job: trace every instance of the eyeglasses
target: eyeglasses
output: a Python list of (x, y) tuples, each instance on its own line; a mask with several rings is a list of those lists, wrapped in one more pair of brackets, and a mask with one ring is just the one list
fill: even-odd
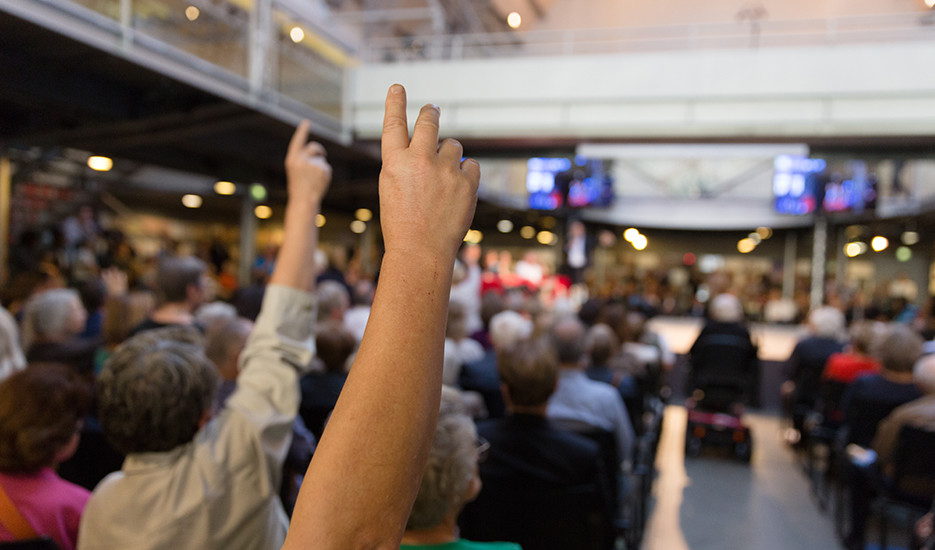
[(477, 459), (479, 463), (484, 462), (489, 456), (490, 448), (490, 444), (487, 440), (480, 436), (477, 436), (475, 442), (475, 447), (477, 454)]

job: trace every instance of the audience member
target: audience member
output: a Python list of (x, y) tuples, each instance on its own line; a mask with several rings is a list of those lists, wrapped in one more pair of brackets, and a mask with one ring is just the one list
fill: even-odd
[(459, 538), (457, 518), (465, 504), (475, 499), (482, 487), (477, 464), (482, 459), (483, 447), (489, 448), (489, 444), (477, 445), (477, 432), (456, 389), (445, 386), (442, 390), (439, 418), (422, 481), (402, 538), (402, 549), (491, 550), (519, 550), (519, 546), (512, 543), (490, 542), (486, 543), (470, 542)]
[(822, 379), (848, 384), (861, 375), (875, 373), (880, 370), (879, 362), (871, 354), (875, 340), (881, 330), (877, 328), (877, 323), (871, 321), (859, 320), (853, 323), (849, 331), (850, 339), (844, 350), (829, 357), (822, 375)]
[(81, 374), (91, 377), (94, 370), (95, 353), (100, 343), (99, 339), (83, 339), (79, 337), (85, 327), (87, 313), (82, 304), (78, 292), (72, 289), (51, 289), (34, 296), (26, 305), (22, 327), (22, 338), (27, 362), (56, 362), (66, 364), (74, 368)]
[(549, 400), (547, 412), (549, 419), (577, 429), (596, 428), (609, 431), (614, 434), (618, 448), (618, 455), (621, 461), (627, 462), (633, 457), (634, 430), (620, 395), (615, 389), (606, 384), (589, 379), (584, 372), (587, 366), (585, 359), (585, 327), (577, 317), (566, 317), (556, 322), (550, 332), (550, 341), (556, 348), (560, 369), (557, 387)]
[(503, 297), (500, 293), (491, 291), (483, 294), (481, 298), (481, 312), (482, 328), (471, 335), (471, 337), (479, 342), (488, 351), (494, 347), (491, 340), (490, 324), (493, 317), (506, 309)]
[(467, 309), (464, 304), (453, 299), (449, 304), (446, 330), (445, 351), (443, 381), (446, 385), (456, 385), (462, 369), (466, 363), (480, 361), (484, 356), (484, 350), (480, 343), (468, 337), (467, 324)]
[(316, 353), (324, 368), (324, 372), (310, 372), (301, 378), (301, 402), (300, 413), (307, 426), (319, 440), (322, 436), (326, 421), (337, 402), (348, 376), (346, 364), (356, 345), (353, 335), (337, 322), (331, 322), (318, 325), (316, 337)]
[(844, 346), (842, 340), (845, 328), (845, 317), (841, 311), (831, 306), (824, 306), (812, 311), (808, 317), (808, 335), (796, 344), (786, 366), (789, 378), (782, 388), (784, 397), (791, 403), (793, 427), (801, 433), (805, 416), (810, 411), (814, 410), (819, 393), (819, 383), (829, 357), (842, 351)]
[(620, 345), (612, 329), (605, 324), (597, 323), (589, 329), (586, 336), (585, 345), (588, 362), (586, 373), (589, 379), (606, 383), (617, 389), (626, 407), (629, 418), (634, 424), (634, 430), (639, 432), (639, 425), (643, 409), (643, 395), (638, 379), (625, 369), (611, 367), (611, 361), (616, 357), (623, 361), (629, 360), (619, 355)]
[(194, 318), (194, 313), (198, 307), (210, 299), (206, 274), (207, 268), (204, 262), (194, 257), (178, 257), (170, 256), (162, 259), (158, 266), (157, 277), (155, 282), (159, 305), (146, 319), (132, 329), (131, 335), (147, 330), (178, 325), (183, 326), (194, 326), (203, 331)]
[(317, 286), (316, 294), (319, 306), (318, 317), (318, 323), (330, 322), (343, 323), (345, 313), (349, 307), (350, 299), (346, 286), (342, 283), (332, 280), (323, 280)]
[(925, 394), (894, 409), (880, 424), (874, 439), (872, 447), (878, 454), (878, 464), (883, 468), (884, 472), (889, 472), (891, 467), (894, 453), (901, 428), (908, 425), (935, 431), (935, 355), (929, 355), (921, 358), (915, 365), (913, 369), (913, 383)]
[(233, 305), (220, 301), (213, 301), (199, 306), (194, 313), (195, 325), (201, 327), (207, 338), (212, 330), (229, 321), (238, 317), (236, 309)]
[[(922, 343), (921, 337), (906, 325), (890, 324), (880, 337), (874, 353), (882, 368), (879, 373), (862, 375), (850, 384), (842, 397), (841, 408), (844, 414), (844, 423), (848, 430), (849, 441), (866, 447), (870, 444), (877, 430), (877, 422), (898, 406), (921, 397), (921, 390), (913, 382), (913, 366), (921, 355)], [(878, 411), (877, 418), (869, 418), (866, 412), (871, 409)], [(867, 421), (872, 425), (863, 425)]]
[(481, 306), (482, 271), (479, 265), (481, 254), (481, 247), (476, 244), (465, 244), (461, 251), (461, 261), (456, 261), (453, 273), (451, 293), (449, 297), (451, 301), (459, 301), (465, 308), (465, 322), (467, 334), (471, 334), (482, 329)]
[(19, 330), (16, 322), (12, 315), (5, 309), (0, 306), (0, 381), (5, 379), (15, 372), (23, 369), (26, 365), (25, 357), (20, 346)]
[[(106, 434), (127, 456), (122, 471), (109, 475), (94, 491), (82, 520), (78, 548), (280, 548), (285, 540), (288, 520), (278, 496), (282, 469), (299, 403), (298, 370), (310, 363), (314, 348), (311, 332), (316, 314), (314, 291), (315, 268), (308, 260), (317, 246), (317, 230), (314, 221), (332, 173), (319, 143), (306, 144), (308, 123), (301, 124), (292, 139), (286, 161), (289, 196), (285, 224), (285, 239), (257, 323), (242, 353), (237, 387), (217, 416), (210, 418), (219, 375), (198, 345), (191, 328), (178, 327), (142, 332), (121, 345), (108, 361), (98, 380), (99, 413)], [(188, 277), (177, 276), (175, 289), (183, 293), (165, 296), (177, 305), (178, 320), (192, 321), (191, 307), (202, 298), (199, 283), (204, 264), (183, 261)], [(165, 317), (154, 315), (152, 321), (161, 322)]]
[(49, 536), (64, 550), (74, 550), (78, 538), (79, 522), (90, 494), (87, 490), (62, 479), (55, 473), (55, 468), (73, 454), (77, 448), (82, 419), (90, 408), (91, 394), (89, 387), (74, 371), (63, 365), (39, 363), (15, 373), (0, 384), (0, 489), (12, 503), (14, 508), (25, 522), (18, 530), (6, 514), (0, 526), (0, 540), (5, 541), (42, 535)]
[(361, 342), (369, 318), (374, 296), (375, 288), (373, 282), (367, 279), (362, 279), (353, 285), (353, 291), (351, 297), (351, 307), (346, 312), (344, 316), (344, 325), (354, 336), (357, 343)]
[(507, 352), (521, 341), (530, 338), (533, 329), (532, 322), (514, 311), (503, 311), (493, 316), (489, 323), (490, 329), (490, 338), (494, 349), (488, 350), (480, 360), (465, 364), (458, 377), (458, 386), (463, 390), (477, 392), (483, 397), (489, 418), (503, 418), (505, 409), (498, 370), (498, 355)]

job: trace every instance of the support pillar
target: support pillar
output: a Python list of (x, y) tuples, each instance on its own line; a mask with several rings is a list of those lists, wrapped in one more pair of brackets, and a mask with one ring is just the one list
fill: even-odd
[(827, 238), (827, 222), (825, 218), (820, 217), (815, 220), (814, 230), (812, 264), (810, 302), (810, 308), (813, 310), (821, 307), (823, 300)]
[(254, 211), (256, 205), (254, 199), (248, 194), (242, 197), (240, 224), (240, 253), (238, 275), (240, 287), (250, 284), (253, 264), (256, 257), (256, 244), (257, 220)]
[(785, 240), (785, 247), (783, 263), (782, 294), (784, 299), (789, 300), (794, 300), (796, 268), (797, 252), (797, 234), (791, 230), (786, 233)]

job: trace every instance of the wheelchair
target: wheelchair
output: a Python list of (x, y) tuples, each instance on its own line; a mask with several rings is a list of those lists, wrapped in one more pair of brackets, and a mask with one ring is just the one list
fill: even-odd
[(685, 447), (686, 457), (698, 457), (706, 446), (729, 448), (733, 456), (742, 462), (749, 463), (753, 453), (753, 436), (750, 427), (743, 421), (744, 403), (751, 395), (757, 367), (756, 349), (749, 339), (738, 335), (718, 334), (703, 335), (695, 347), (691, 359), (690, 385), (693, 390), (686, 402), (687, 418)]

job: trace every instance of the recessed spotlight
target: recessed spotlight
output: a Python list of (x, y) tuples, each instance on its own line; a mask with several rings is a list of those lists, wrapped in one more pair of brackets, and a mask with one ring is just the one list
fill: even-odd
[(294, 26), (289, 32), (290, 39), (295, 43), (299, 43), (305, 38), (305, 34), (302, 28), (298, 26)]
[(522, 18), (519, 13), (514, 11), (508, 14), (507, 19), (507, 23), (511, 28), (516, 29), (520, 27), (522, 23)]
[(272, 208), (266, 205), (258, 205), (254, 210), (255, 216), (260, 219), (269, 219), (273, 213)]
[(326, 217), (322, 214), (317, 214), (316, 217), (315, 224), (316, 222), (316, 227), (320, 228), (324, 226), (325, 225), (327, 221)]
[(350, 223), (350, 228), (353, 233), (357, 234), (361, 234), (365, 232), (367, 226), (365, 222), (359, 220), (355, 220)]
[(497, 229), (502, 233), (508, 233), (512, 231), (514, 226), (513, 222), (508, 219), (500, 219), (497, 224)]
[(219, 181), (215, 183), (214, 188), (215, 193), (222, 195), (233, 195), (236, 190), (236, 186), (234, 183), (227, 181)]
[(203, 205), (203, 200), (201, 196), (193, 194), (187, 194), (182, 197), (181, 202), (185, 207), (193, 209), (199, 208)]
[(92, 169), (96, 171), (100, 171), (104, 172), (108, 171), (112, 169), (114, 164), (112, 159), (108, 157), (102, 156), (90, 156), (87, 161), (87, 166)]
[(360, 208), (355, 211), (355, 219), (365, 222), (372, 220), (373, 215), (372, 211), (366, 208)]
[(200, 9), (194, 6), (190, 5), (185, 9), (185, 16), (190, 22), (194, 22), (200, 15)]

